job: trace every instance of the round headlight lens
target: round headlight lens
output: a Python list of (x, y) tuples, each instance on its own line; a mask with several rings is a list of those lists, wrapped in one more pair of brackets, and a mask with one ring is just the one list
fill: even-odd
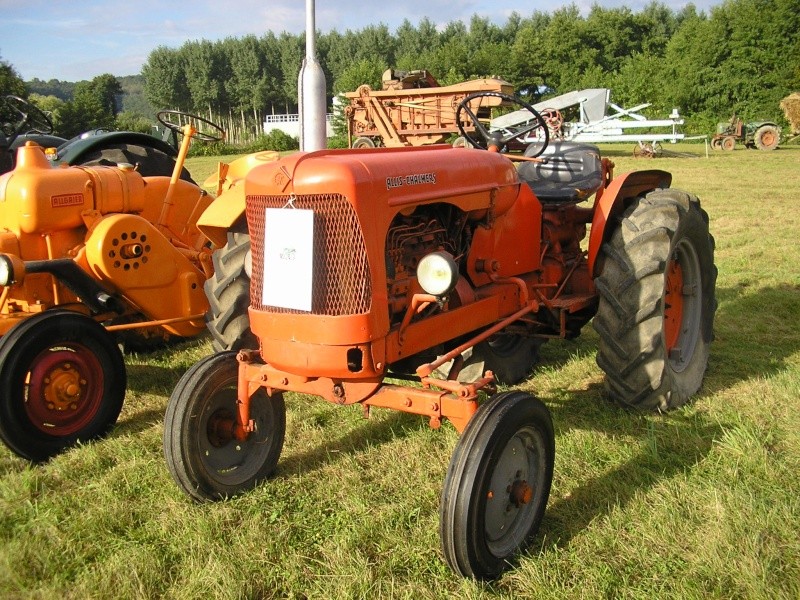
[(419, 283), (423, 290), (429, 294), (436, 296), (444, 296), (454, 289), (458, 280), (458, 268), (453, 258), (449, 253), (443, 252), (433, 252), (422, 258), (417, 267), (417, 276)]
[(14, 274), (13, 265), (10, 259), (6, 256), (0, 255), (0, 286), (10, 286), (14, 281)]

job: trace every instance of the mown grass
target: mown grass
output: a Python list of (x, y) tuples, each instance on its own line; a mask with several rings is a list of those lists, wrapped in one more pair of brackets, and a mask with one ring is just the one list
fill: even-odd
[(691, 405), (665, 415), (642, 415), (621, 410), (603, 399), (601, 373), (594, 361), (597, 338), (591, 326), (574, 342), (552, 342), (543, 347), (543, 364), (519, 388), (534, 392), (550, 407), (556, 427), (556, 467), (552, 493), (539, 538), (517, 566), (492, 585), (462, 580), (443, 565), (437, 532), (439, 492), (457, 435), (449, 424), (433, 432), (421, 418), (378, 409), (365, 421), (358, 407), (340, 408), (312, 398), (289, 396), (287, 440), (276, 477), (250, 493), (223, 503), (197, 505), (187, 500), (170, 479), (161, 451), (162, 417), (170, 393), (181, 374), (211, 348), (202, 338), (154, 355), (127, 355), (130, 385), (121, 419), (108, 439), (74, 449), (41, 466), (31, 466), (0, 447), (0, 598), (31, 598), (796, 598), (800, 597), (800, 326), (800, 253), (797, 249), (800, 148), (794, 146), (767, 153), (742, 149), (705, 158), (702, 146), (666, 146), (666, 151), (687, 151), (700, 156), (633, 160), (628, 147), (607, 146), (620, 171), (655, 167), (673, 172), (673, 186), (697, 193), (710, 216), (719, 271), (716, 337), (704, 386)]

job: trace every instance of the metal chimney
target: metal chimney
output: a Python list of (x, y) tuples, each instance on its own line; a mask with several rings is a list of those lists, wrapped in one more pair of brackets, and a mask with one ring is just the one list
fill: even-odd
[(327, 141), (326, 130), (326, 82), (324, 73), (321, 66), (316, 57), (315, 30), (315, 0), (306, 0), (306, 55), (301, 68), (298, 79), (299, 112), (300, 126), (300, 151), (313, 151), (326, 148)]

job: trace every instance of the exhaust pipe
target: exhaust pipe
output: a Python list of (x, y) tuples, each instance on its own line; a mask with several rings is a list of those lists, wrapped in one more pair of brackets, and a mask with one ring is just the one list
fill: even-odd
[(306, 0), (306, 54), (301, 67), (298, 79), (300, 136), (300, 151), (312, 151), (324, 149), (327, 145), (326, 126), (326, 82), (324, 73), (320, 64), (316, 58), (314, 0)]

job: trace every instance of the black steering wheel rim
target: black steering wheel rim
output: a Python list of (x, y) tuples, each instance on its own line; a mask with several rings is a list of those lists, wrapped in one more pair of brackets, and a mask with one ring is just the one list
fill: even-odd
[(11, 136), (12, 140), (22, 134), (26, 125), (31, 125), (27, 132), (32, 132), (44, 134), (52, 134), (54, 127), (52, 121), (42, 110), (32, 103), (27, 100), (15, 95), (4, 95), (3, 100), (9, 108), (17, 113), (22, 118), (14, 126)]
[[(468, 95), (458, 103), (455, 115), (456, 122), (459, 132), (473, 147), (484, 149), (493, 144), (501, 150), (511, 141), (538, 129), (542, 130), (542, 139), (537, 140), (538, 147), (535, 153), (526, 156), (530, 158), (535, 158), (543, 153), (549, 142), (549, 133), (546, 120), (531, 105), (520, 98), (499, 92), (491, 91), (483, 91)], [(531, 113), (534, 118), (534, 124), (520, 130), (516, 130), (506, 135), (502, 135), (498, 132), (490, 132), (479, 119), (470, 106), (472, 101), (484, 97), (494, 97), (506, 102), (517, 105)], [(482, 137), (478, 139), (465, 129), (463, 123), (462, 113), (465, 113), (474, 126), (476, 132)]]
[(157, 113), (157, 120), (168, 129), (180, 134), (184, 134), (183, 125), (174, 123), (168, 119), (169, 114), (182, 117), (196, 121), (209, 126), (214, 130), (219, 132), (218, 136), (206, 132), (196, 131), (191, 138), (209, 142), (217, 142), (225, 139), (225, 132), (223, 128), (217, 124), (209, 120), (194, 114), (176, 110), (162, 110)]

